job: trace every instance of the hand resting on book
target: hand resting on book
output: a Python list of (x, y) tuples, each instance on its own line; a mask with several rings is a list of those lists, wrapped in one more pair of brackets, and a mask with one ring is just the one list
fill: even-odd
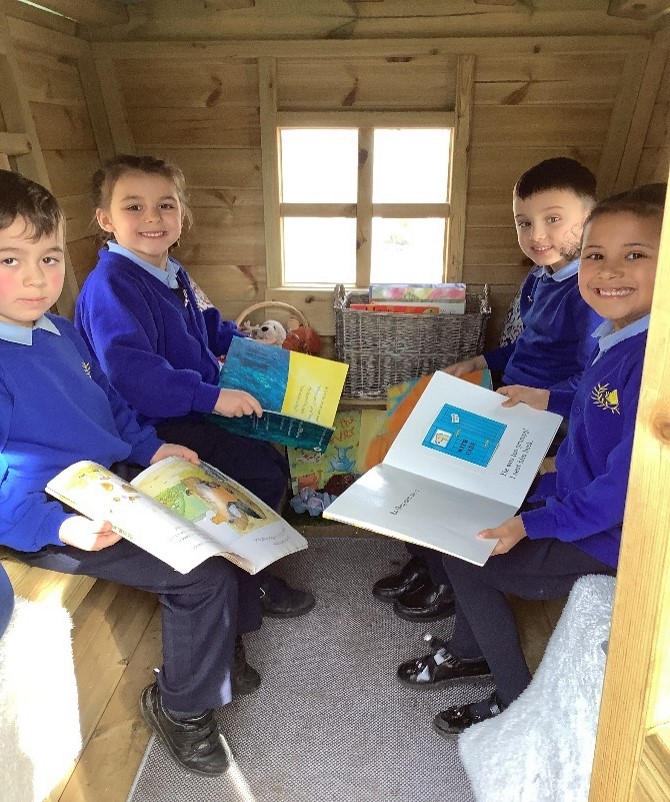
[(477, 534), (478, 539), (499, 539), (490, 556), (494, 556), (507, 553), (519, 542), (527, 535), (522, 520), (520, 516), (514, 516), (501, 524), (497, 527), (484, 530)]
[(93, 521), (81, 515), (74, 515), (64, 520), (59, 529), (59, 537), (63, 543), (83, 550), (92, 552), (101, 550), (115, 544), (121, 539), (121, 535), (113, 531), (110, 521)]

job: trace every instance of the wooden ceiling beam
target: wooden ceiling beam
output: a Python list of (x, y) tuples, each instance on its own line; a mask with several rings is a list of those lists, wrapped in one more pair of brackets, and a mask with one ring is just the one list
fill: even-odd
[(39, 5), (55, 13), (80, 23), (91, 26), (123, 25), (129, 22), (129, 17), (127, 7), (116, 0), (40, 0)]
[(670, 11), (670, 4), (669, 0), (610, 0), (607, 15), (617, 17), (626, 17), (640, 20), (644, 20), (664, 14)]

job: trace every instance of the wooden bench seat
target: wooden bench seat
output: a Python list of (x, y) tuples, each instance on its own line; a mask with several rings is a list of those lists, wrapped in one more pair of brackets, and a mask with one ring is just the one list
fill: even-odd
[[(82, 741), (86, 756), (93, 749), (103, 755), (104, 750), (95, 750), (93, 743), (97, 738), (104, 743), (106, 730), (111, 726), (125, 726), (129, 731), (123, 742), (130, 745), (133, 741), (134, 715), (128, 715), (128, 708), (136, 706), (140, 688), (133, 688), (132, 693), (120, 692), (129, 663), (137, 653), (146, 667), (140, 674), (144, 682), (150, 675), (150, 669), (160, 661), (160, 619), (157, 600), (154, 595), (106, 581), (79, 576), (67, 575), (26, 565), (7, 550), (0, 549), (0, 558), (17, 595), (33, 601), (50, 601), (62, 605), (69, 613), (73, 621), (72, 640), (73, 660), (78, 692)], [(80, 759), (76, 765), (63, 766), (62, 781), (48, 797), (49, 802), (71, 802), (93, 799), (84, 789), (91, 784), (93, 774), (97, 774), (101, 767)], [(136, 748), (141, 752), (146, 744), (146, 732), (141, 732)], [(126, 757), (116, 754), (112, 760), (104, 755), (110, 765)], [(148, 629), (151, 636), (145, 639)]]

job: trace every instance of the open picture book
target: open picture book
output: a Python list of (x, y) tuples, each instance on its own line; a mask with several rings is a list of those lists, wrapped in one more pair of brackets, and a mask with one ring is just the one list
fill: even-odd
[(179, 457), (169, 457), (144, 470), (130, 484), (95, 462), (82, 461), (69, 466), (48, 483), (46, 492), (90, 519), (109, 520), (115, 531), (139, 547), (165, 562), (181, 573), (187, 573), (211, 556), (222, 556), (252, 575), (279, 559), (307, 547), (307, 541), (272, 509), (236, 482), (206, 463), (195, 465)]
[(323, 516), (453, 555), (482, 566), (495, 546), (495, 540), (479, 540), (475, 537), (481, 530), (497, 526), (514, 515), (522, 504), (561, 422), (560, 415), (535, 410), (523, 404), (503, 409), (505, 396), (438, 371), (431, 379), (381, 463), (365, 473), (324, 510)]
[(243, 390), (255, 397), (263, 408), (263, 416), (251, 415), (235, 418), (212, 415), (207, 417), (222, 427), (237, 434), (310, 450), (320, 453), (324, 452), (332, 436), (334, 419), (344, 386), (348, 365), (336, 361), (284, 349), (245, 338), (234, 337), (220, 374), (219, 383), (220, 388)]

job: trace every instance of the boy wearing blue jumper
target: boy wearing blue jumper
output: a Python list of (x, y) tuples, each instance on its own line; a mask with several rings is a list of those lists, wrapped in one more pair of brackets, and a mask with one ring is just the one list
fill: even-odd
[[(656, 183), (609, 198), (596, 205), (585, 222), (578, 284), (584, 300), (605, 319), (594, 335), (598, 344), (574, 394), (567, 390), (564, 398), (551, 394), (548, 407), (556, 412), (573, 395), (567, 439), (561, 444), (556, 457), (556, 473), (545, 474), (521, 513), (495, 528), (481, 532), (478, 537), (499, 540), (485, 566), (478, 567), (448, 556), (442, 560), (456, 597), (456, 622), (453, 637), (433, 654), (400, 665), (399, 676), (410, 684), (421, 684), (420, 673), (433, 674), (443, 686), (460, 679), (493, 676), (497, 691), (485, 701), (450, 707), (435, 718), (434, 725), (439, 734), (452, 738), (474, 723), (496, 715), (516, 699), (531, 681), (506, 593), (529, 599), (557, 598), (567, 594), (578, 577), (587, 574), (616, 574), (640, 385), (658, 255), (666, 186)], [(545, 409), (534, 388), (530, 388), (526, 401)]]
[(0, 172), (0, 505), (0, 543), (14, 550), (23, 562), (63, 573), (89, 575), (155, 593), (162, 606), (163, 665), (154, 682), (143, 691), (141, 702), (143, 715), (176, 759), (187, 770), (208, 776), (222, 774), (229, 761), (212, 709), (230, 702), (231, 690), (246, 694), (256, 688), (261, 678), (246, 662), (240, 635), (260, 627), (261, 617), (257, 581), (222, 558), (211, 558), (184, 576), (112, 531), (109, 521), (91, 521), (45, 495), (45, 486), (56, 474), (76, 460), (94, 460), (130, 480), (142, 467), (173, 455), (198, 463), (198, 454), (184, 446), (164, 443), (151, 426), (139, 424), (133, 411), (111, 387), (70, 321), (48, 313), (61, 294), (64, 278), (64, 217), (55, 198), (43, 187), (13, 172)]
[[(183, 220), (190, 221), (184, 177), (178, 167), (149, 156), (120, 155), (103, 166), (93, 177), (92, 191), (97, 221), (107, 241), (100, 253), (98, 263), (85, 282), (76, 304), (75, 325), (115, 388), (137, 413), (140, 421), (153, 424), (161, 437), (196, 450), (200, 456), (280, 512), (287, 486), (288, 467), (285, 458), (270, 444), (232, 434), (204, 417), (207, 412), (231, 417), (263, 413), (259, 402), (247, 392), (218, 388), (220, 363), (217, 357), (226, 353), (233, 337), (244, 336), (233, 322), (223, 320), (215, 307), (200, 311), (186, 270), (168, 254), (181, 235)], [(260, 573), (263, 612), (269, 616), (292, 617), (308, 612), (314, 605), (313, 594), (292, 588), (266, 570)]]
[(513, 211), (520, 249), (538, 266), (529, 274), (521, 290), (520, 311), (523, 328), (517, 339), (507, 345), (446, 368), (446, 372), (458, 376), (471, 371), (489, 368), (502, 373), (502, 385), (520, 385), (549, 389), (574, 389), (591, 355), (593, 332), (603, 319), (580, 296), (577, 280), (579, 245), (584, 221), (595, 200), (595, 177), (588, 169), (572, 159), (559, 157), (543, 161), (526, 171), (515, 184), (513, 195)]
[[(502, 385), (509, 386), (511, 398), (517, 385), (539, 388), (538, 396), (548, 397), (550, 391), (562, 392), (567, 408), (562, 414), (568, 416), (571, 396), (593, 350), (592, 333), (603, 320), (580, 296), (577, 282), (578, 258), (583, 223), (595, 200), (596, 179), (590, 170), (571, 158), (557, 157), (542, 161), (525, 172), (516, 183), (513, 193), (513, 213), (520, 249), (538, 266), (529, 274), (521, 289), (520, 314), (523, 327), (518, 337), (507, 345), (444, 368), (446, 373), (458, 376), (477, 370), (489, 369), (502, 375)], [(416, 556), (398, 576), (381, 580), (372, 591), (383, 596), (405, 586), (404, 578), (422, 573), (415, 564), (427, 561), (436, 590), (429, 583), (427, 592), (420, 588), (413, 593), (396, 596), (394, 611), (404, 619), (429, 621), (453, 613), (451, 589), (431, 555), (412, 549)]]

